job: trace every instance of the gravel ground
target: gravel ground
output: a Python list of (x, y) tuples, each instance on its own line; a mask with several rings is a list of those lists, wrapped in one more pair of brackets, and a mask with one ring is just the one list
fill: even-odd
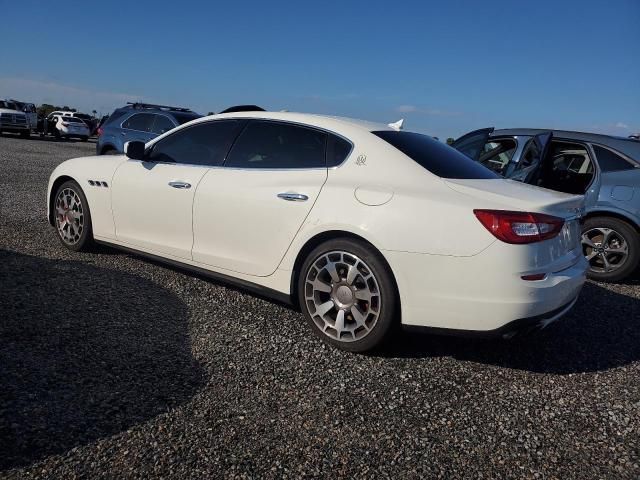
[(21, 139), (5, 136), (0, 143), (0, 478), (296, 478), (300, 477), (427, 478), (640, 478), (640, 280), (618, 285), (588, 284), (572, 314), (540, 335), (515, 342), (492, 342), (398, 334), (384, 351), (370, 356), (349, 354), (330, 349), (312, 337), (300, 314), (284, 306), (114, 250), (78, 254), (63, 250), (44, 217), (47, 180), (52, 168), (65, 159), (94, 153), (94, 144)]

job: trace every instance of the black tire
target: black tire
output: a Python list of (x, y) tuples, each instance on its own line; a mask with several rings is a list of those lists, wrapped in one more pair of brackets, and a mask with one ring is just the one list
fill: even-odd
[(62, 137), (58, 129), (54, 129), (54, 133), (53, 131), (54, 137), (58, 140), (60, 140)]
[[(306, 257), (299, 272), (297, 291), (300, 308), (315, 334), (325, 342), (342, 350), (353, 352), (365, 352), (380, 346), (387, 337), (396, 320), (398, 312), (398, 300), (393, 275), (387, 263), (380, 253), (365, 242), (347, 238), (339, 238), (324, 242), (313, 249)], [(320, 266), (328, 265), (334, 258), (338, 258), (336, 272), (340, 277), (340, 282), (326, 281), (329, 271)], [(337, 316), (343, 309), (342, 318), (343, 326), (350, 328), (353, 332), (328, 326), (335, 311), (334, 325), (337, 321)], [(360, 272), (351, 285), (346, 285), (349, 264), (357, 267)], [(318, 315), (317, 303), (331, 301), (334, 306), (325, 313)], [(340, 309), (336, 299), (341, 298), (337, 288), (342, 288), (342, 294), (348, 289), (352, 289), (352, 293), (347, 292), (347, 302)], [(360, 300), (353, 295), (359, 290), (375, 292), (368, 301)], [(313, 289), (312, 282), (321, 278), (325, 288), (332, 288), (331, 293)], [(357, 312), (365, 322), (358, 322), (356, 318)]]
[[(61, 243), (67, 248), (73, 251), (88, 251), (93, 244), (92, 227), (90, 209), (85, 194), (77, 182), (71, 180), (63, 183), (57, 189), (54, 197), (52, 206), (54, 222), (56, 233)], [(63, 206), (67, 206), (77, 217), (72, 220), (68, 218), (61, 219), (58, 210), (58, 205)], [(72, 224), (67, 226), (67, 235), (72, 239), (65, 239), (60, 227), (63, 222)], [(66, 203), (59, 204), (60, 196), (63, 191)], [(79, 199), (79, 208), (73, 208), (74, 206), (70, 199), (77, 203)], [(78, 212), (82, 215), (77, 216)], [(74, 231), (75, 235), (71, 235)]]
[(82, 138), (81, 136), (81, 140), (82, 142), (86, 142), (88, 141), (88, 137), (87, 136), (83, 136)]
[[(588, 277), (594, 280), (604, 282), (619, 282), (633, 274), (640, 262), (640, 235), (634, 227), (625, 221), (613, 217), (602, 216), (587, 218), (582, 227), (583, 251), (590, 264)], [(599, 254), (585, 241), (590, 240), (598, 247), (605, 247), (598, 244), (598, 241), (604, 239), (604, 235), (599, 237), (598, 233), (601, 229), (605, 231), (609, 230), (613, 231), (607, 242), (607, 247), (618, 248), (626, 246), (626, 257), (613, 253), (607, 254), (607, 261), (613, 268), (606, 270), (602, 255), (606, 255), (606, 251)]]
[(20, 132), (20, 136), (23, 138), (29, 138), (30, 136), (30, 132), (28, 131), (22, 131), (24, 132)]

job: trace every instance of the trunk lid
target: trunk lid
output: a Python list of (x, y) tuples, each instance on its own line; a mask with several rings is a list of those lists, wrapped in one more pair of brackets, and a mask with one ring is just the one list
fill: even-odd
[(554, 271), (560, 271), (576, 263), (582, 258), (580, 218), (584, 213), (584, 196), (566, 194), (510, 180), (497, 179), (493, 180), (467, 180), (449, 179), (444, 181), (449, 188), (460, 193), (477, 199), (477, 208), (523, 211), (535, 213), (542, 213), (563, 218), (565, 223), (559, 234), (552, 238), (534, 244), (539, 251), (539, 258)]
[[(494, 205), (488, 208), (544, 213), (568, 219), (584, 215), (584, 195), (572, 195), (554, 191), (522, 183), (517, 181), (500, 179), (482, 180), (448, 179), (444, 183), (454, 191), (473, 197), (483, 202), (489, 202)], [(485, 208), (479, 204), (478, 208)]]

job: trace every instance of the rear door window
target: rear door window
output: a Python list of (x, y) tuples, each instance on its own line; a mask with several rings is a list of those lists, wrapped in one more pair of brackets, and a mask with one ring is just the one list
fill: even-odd
[(128, 118), (122, 125), (123, 128), (133, 130), (145, 132), (151, 132), (152, 127), (154, 119), (154, 115), (147, 113), (137, 113)]
[(594, 178), (595, 172), (593, 164), (586, 145), (578, 143), (573, 143), (554, 141), (542, 166), (536, 185), (561, 192), (580, 195), (584, 194)]
[(153, 133), (162, 134), (174, 128), (175, 126), (171, 120), (167, 117), (163, 115), (155, 115), (155, 120), (152, 129)]
[(428, 136), (416, 133), (392, 131), (376, 131), (372, 133), (399, 150), (427, 170), (440, 178), (459, 179), (494, 179), (500, 177), (491, 171), (457, 150), (446, 145)]
[(321, 131), (296, 125), (281, 122), (257, 121), (250, 121), (235, 143), (225, 163), (225, 167), (243, 168), (284, 169), (317, 168), (326, 167), (325, 152), (326, 152), (327, 134)]
[(327, 148), (327, 167), (331, 168), (342, 164), (350, 154), (353, 147), (351, 143), (345, 139), (331, 133), (329, 136)]

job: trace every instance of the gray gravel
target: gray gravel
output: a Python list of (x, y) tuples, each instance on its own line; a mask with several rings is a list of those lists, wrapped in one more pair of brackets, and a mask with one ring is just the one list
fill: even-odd
[(389, 478), (640, 478), (640, 280), (620, 285), (588, 284), (574, 311), (562, 322), (533, 338), (507, 343), (397, 334), (392, 344), (378, 355), (353, 355), (330, 349), (312, 337), (300, 314), (284, 306), (114, 250), (77, 254), (63, 250), (44, 217), (47, 176), (64, 159), (93, 153), (94, 144), (21, 139), (5, 136), (0, 141), (0, 478), (259, 478), (338, 477)]

